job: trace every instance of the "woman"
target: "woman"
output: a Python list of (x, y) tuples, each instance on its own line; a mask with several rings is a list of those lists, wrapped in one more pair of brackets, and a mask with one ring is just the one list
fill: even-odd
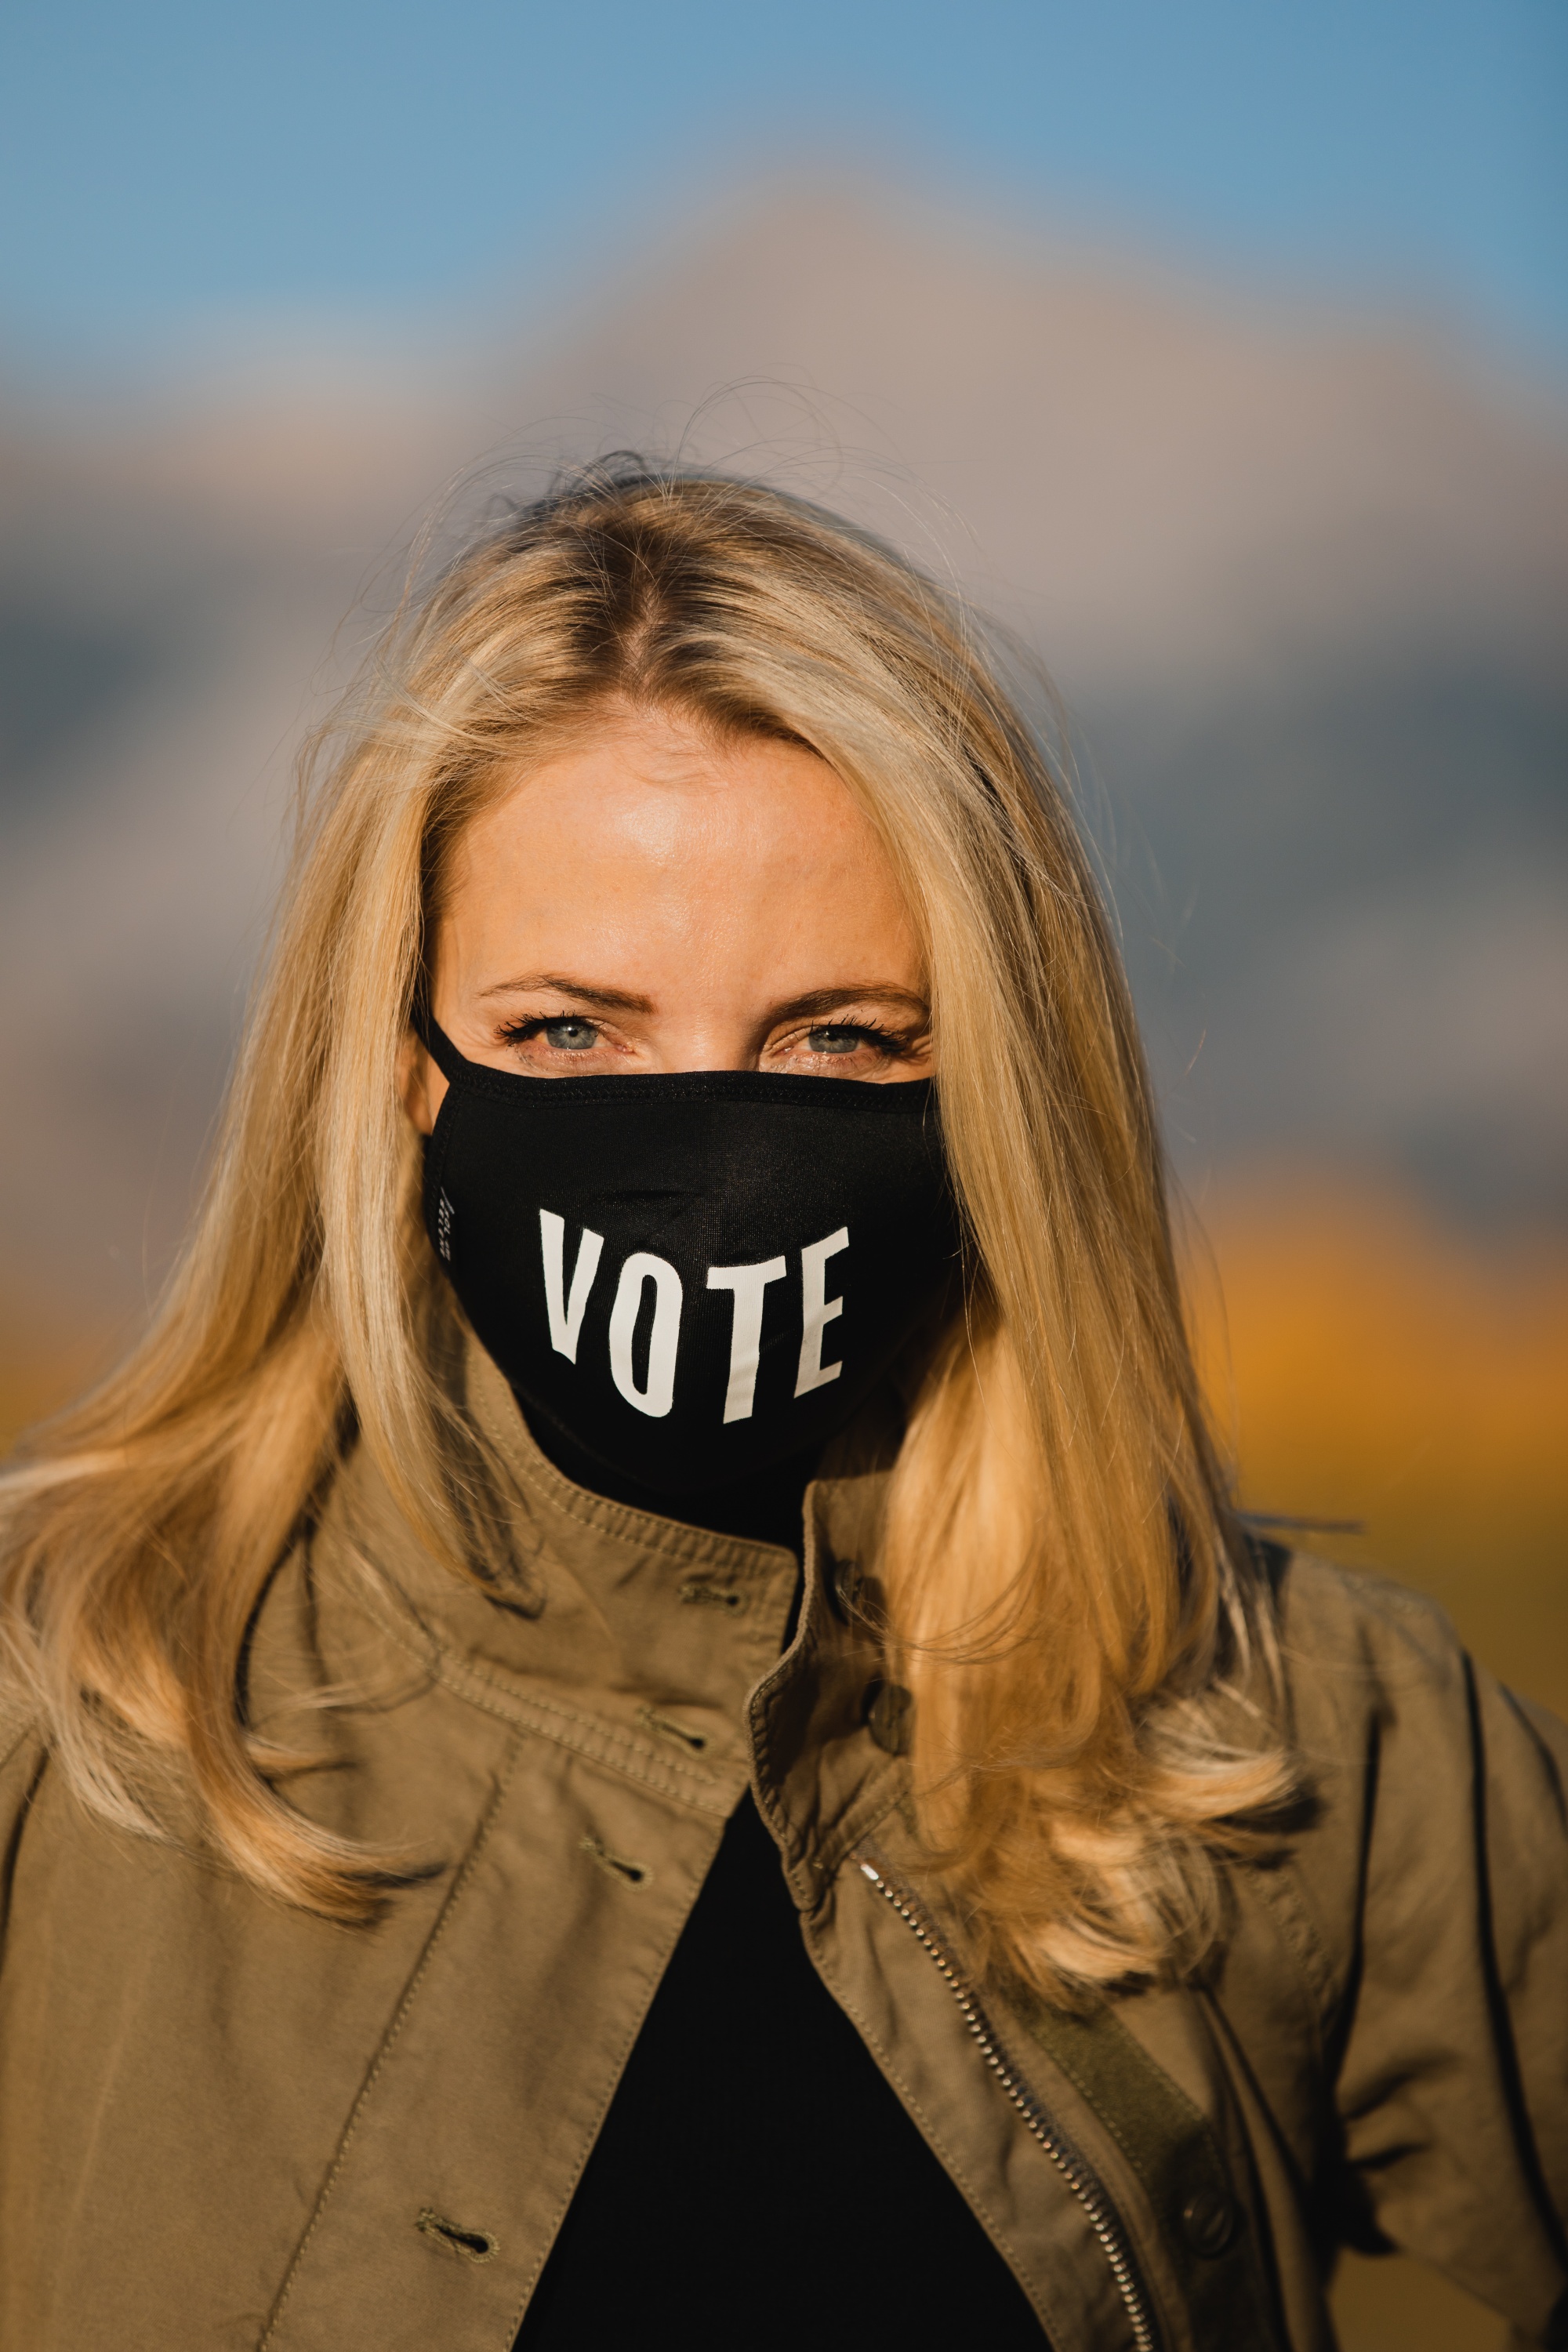
[(1184, 1344), (1149, 1093), (1117, 960), (1047, 759), (952, 600), (883, 549), (824, 514), (751, 484), (609, 466), (481, 537), (381, 647), (309, 816), (196, 1235), (151, 1335), (121, 1373), (38, 1441), (7, 1487), (0, 2331), (6, 2346), (331, 2347), (978, 2344), (1071, 2352), (1328, 2346), (1323, 2285), (1339, 2243), (1397, 2243), (1444, 2266), (1540, 2343), (1566, 2343), (1568, 1948), (1562, 1732), (1471, 1668), (1426, 1603), (1249, 1541), (1229, 1507)]

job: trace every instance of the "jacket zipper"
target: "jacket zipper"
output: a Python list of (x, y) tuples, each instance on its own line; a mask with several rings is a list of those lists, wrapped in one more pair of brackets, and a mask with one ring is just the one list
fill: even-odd
[(1109, 2263), (1130, 2323), (1137, 2352), (1158, 2352), (1159, 2336), (1127, 2239), (1106, 2189), (1086, 2160), (1020, 2080), (1008, 2061), (982, 2007), (911, 1901), (906, 1899), (871, 1863), (858, 1857), (859, 1869), (913, 1935), (942, 1977), (987, 2066), (1035, 2138), (1053, 2162), (1084, 2211)]

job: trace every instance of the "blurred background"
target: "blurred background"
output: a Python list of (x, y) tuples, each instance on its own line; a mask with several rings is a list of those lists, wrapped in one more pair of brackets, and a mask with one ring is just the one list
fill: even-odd
[[(1568, 24), (1558, 0), (984, 0), (540, 7), (529, 0), (246, 0), (217, 10), (192, 0), (12, 0), (0, 30), (0, 184), (11, 229), (0, 264), (0, 1422), (9, 1433), (77, 1387), (139, 1328), (178, 1244), (267, 919), (299, 744), (395, 595), (403, 554), (433, 500), (540, 488), (557, 464), (626, 445), (748, 469), (863, 518), (997, 610), (1042, 655), (1065, 697), (1087, 829), (1120, 921), (1183, 1187), (1201, 1346), (1249, 1504), (1364, 1528), (1324, 1540), (1436, 1591), (1479, 1652), (1520, 1688), (1568, 1709)], [(1340, 2294), (1351, 2348), (1499, 2345), (1490, 2318), (1401, 2263), (1354, 2263)]]

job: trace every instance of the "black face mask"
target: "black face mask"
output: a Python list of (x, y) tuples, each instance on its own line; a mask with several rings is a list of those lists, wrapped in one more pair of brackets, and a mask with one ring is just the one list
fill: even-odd
[(432, 1021), (420, 1032), (449, 1086), (426, 1150), (426, 1226), (475, 1332), (510, 1382), (547, 1454), (553, 1431), (590, 1466), (666, 1496), (725, 1486), (817, 1450), (847, 1423), (956, 1273), (960, 1225), (944, 1164), (931, 1081), (884, 1084), (733, 1071), (544, 1080), (468, 1062)]

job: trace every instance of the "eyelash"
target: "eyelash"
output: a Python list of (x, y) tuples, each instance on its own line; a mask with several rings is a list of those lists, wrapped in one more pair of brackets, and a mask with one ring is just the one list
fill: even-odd
[(548, 1028), (576, 1021), (586, 1026), (597, 1027), (599, 1024), (590, 1015), (563, 1012), (549, 1015), (533, 1016), (502, 1024), (500, 1034), (506, 1044), (521, 1044), (529, 1042)]
[(813, 1024), (805, 1033), (807, 1038), (816, 1034), (841, 1036), (852, 1036), (866, 1040), (887, 1058), (896, 1058), (906, 1055), (910, 1049), (908, 1041), (873, 1022), (856, 1023), (820, 1023)]

